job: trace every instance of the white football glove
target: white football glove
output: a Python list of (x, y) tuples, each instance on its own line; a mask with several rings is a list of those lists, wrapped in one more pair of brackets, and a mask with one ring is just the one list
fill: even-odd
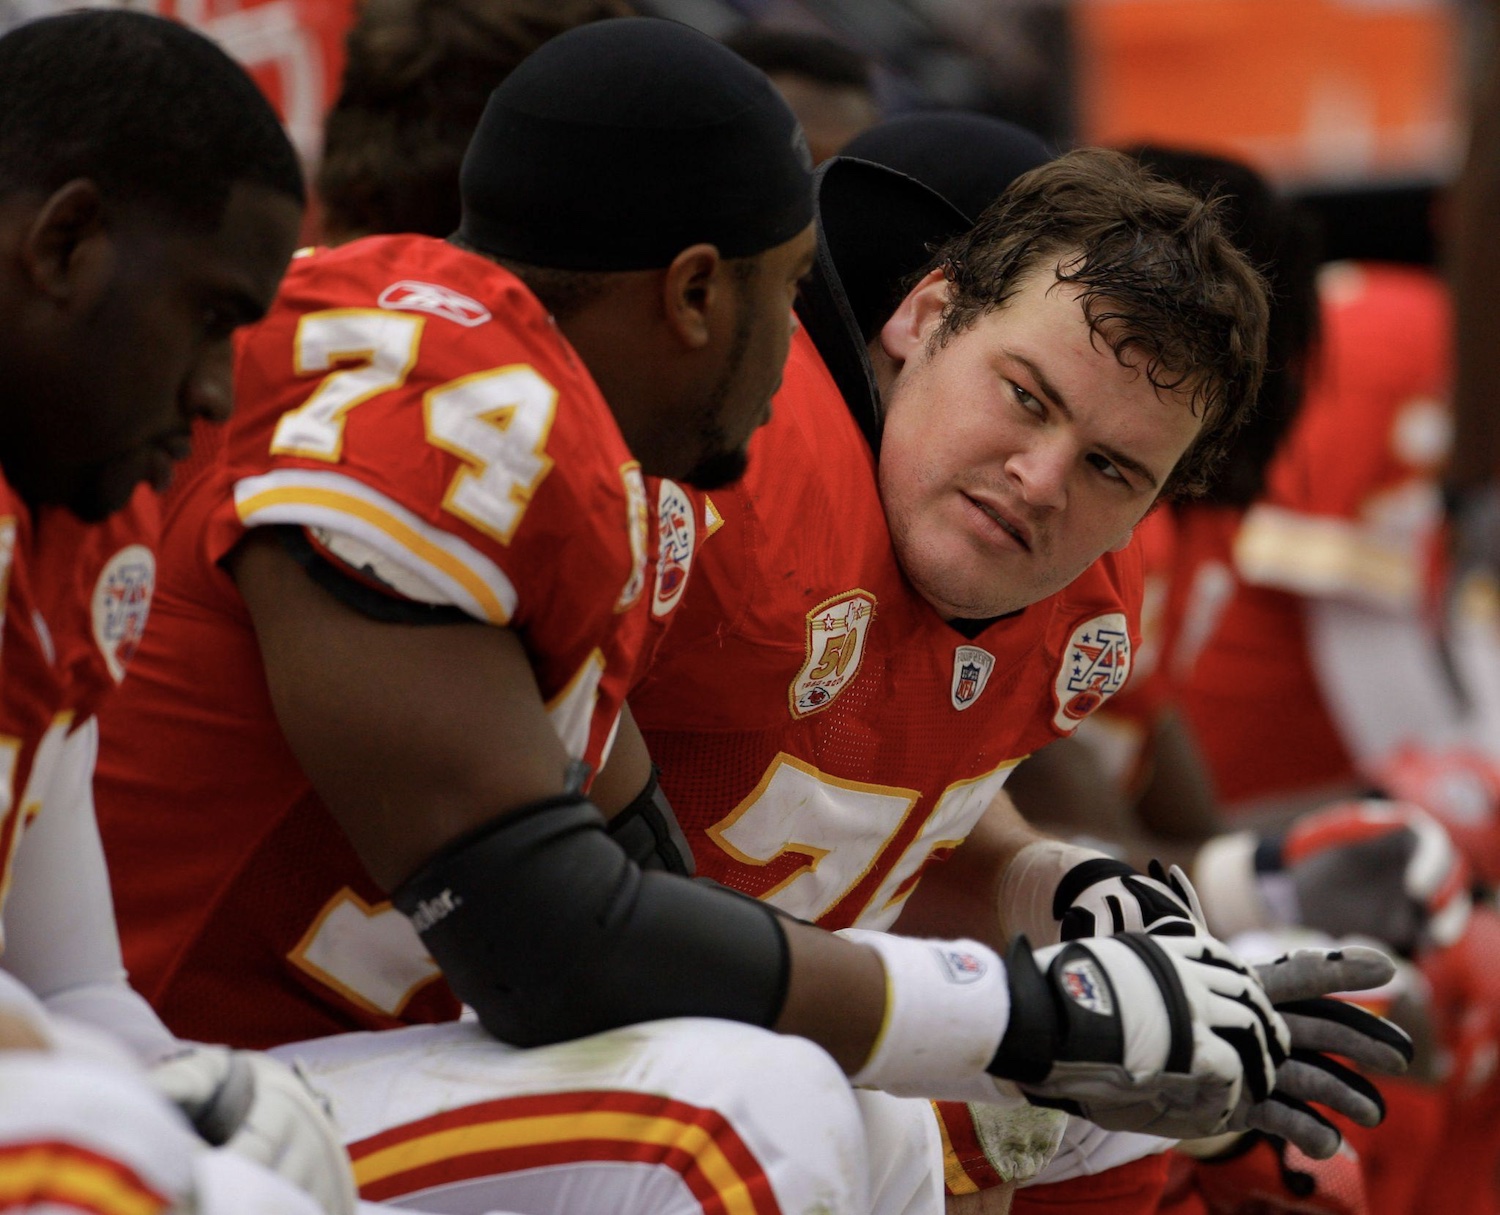
[(185, 1049), (155, 1066), (149, 1074), (159, 1090), (184, 1112), (202, 1138), (213, 1146), (222, 1146), (264, 1166), (312, 1196), (328, 1215), (354, 1215), (356, 1196), (350, 1162), (339, 1135), (319, 1099), (297, 1073), (266, 1054), (216, 1046), (185, 1044)]
[(1032, 952), (1023, 940), (1012, 947), (1007, 958), (1011, 996), (1010, 1023), (988, 1070), (1018, 1084), (1031, 1101), (1082, 1116), (1103, 1127), (1180, 1138), (1209, 1136), (1244, 1125), (1251, 1107), (1271, 1094), (1278, 1066), (1288, 1057), (1290, 1035), (1256, 980), (1225, 947), (1211, 940), (1131, 933), (1063, 944)]
[(1309, 1103), (1323, 1104), (1366, 1126), (1375, 1126), (1384, 1118), (1385, 1105), (1374, 1085), (1323, 1052), (1338, 1054), (1364, 1066), (1391, 1073), (1402, 1073), (1413, 1056), (1410, 1039), (1394, 1024), (1343, 1001), (1322, 998), (1330, 993), (1363, 990), (1384, 985), (1395, 971), (1392, 962), (1376, 950), (1359, 947), (1333, 951), (1305, 950), (1267, 965), (1247, 969), (1237, 956), (1208, 935), (1203, 908), (1187, 875), (1177, 865), (1166, 871), (1154, 860), (1145, 876), (1118, 862), (1102, 858), (1085, 861), (1063, 876), (1053, 906), (1065, 941), (1086, 932), (1145, 931), (1165, 944), (1165, 937), (1214, 945), (1212, 953), (1260, 981), (1272, 1006), (1283, 1017), (1289, 1037), (1288, 1054), (1277, 1061), (1274, 1091), (1240, 1107), (1229, 1129), (1255, 1128), (1284, 1137), (1315, 1158), (1326, 1159), (1339, 1149), (1340, 1132)]

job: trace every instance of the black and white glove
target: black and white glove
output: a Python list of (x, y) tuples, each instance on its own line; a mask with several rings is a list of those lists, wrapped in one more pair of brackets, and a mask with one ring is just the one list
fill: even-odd
[(1361, 1065), (1400, 1072), (1411, 1053), (1405, 1036), (1386, 1021), (1326, 996), (1329, 992), (1365, 989), (1389, 981), (1393, 966), (1378, 950), (1302, 951), (1253, 971), (1213, 938), (1132, 934), (1070, 942), (1032, 952), (1023, 940), (1013, 944), (1006, 962), (978, 942), (920, 940), (850, 928), (839, 935), (876, 949), (885, 968), (890, 998), (878, 1045), (853, 1082), (907, 1096), (1002, 1104), (1023, 1100), (1080, 1115), (1106, 1128), (1192, 1139), (1251, 1128), (1279, 1134), (1320, 1159), (1338, 1149), (1339, 1134), (1311, 1105), (1323, 1104), (1369, 1126), (1383, 1117), (1384, 1105), (1370, 1083), (1324, 1054), (1338, 1053)]
[(157, 1064), (149, 1074), (157, 1089), (182, 1110), (206, 1143), (245, 1156), (309, 1193), (328, 1215), (353, 1215), (357, 1203), (350, 1163), (338, 1133), (320, 1101), (298, 1074), (267, 1054), (207, 1045), (184, 1044), (184, 1049)]
[(853, 1082), (903, 1095), (991, 1103), (1027, 1102), (1067, 1109), (1110, 1129), (1139, 1130), (1171, 1137), (1200, 1137), (1231, 1129), (1236, 1112), (1270, 1095), (1278, 1065), (1287, 1058), (1289, 1035), (1255, 978), (1216, 941), (1132, 934), (1059, 945), (1033, 953), (1023, 939), (1013, 944), (1007, 963), (978, 942), (918, 940), (852, 928), (838, 934), (874, 948), (884, 963), (890, 997), (877, 1048)]
[(1186, 1139), (1249, 1126), (1250, 1111), (1272, 1093), (1278, 1067), (1288, 1058), (1290, 1034), (1253, 975), (1226, 948), (1211, 940), (1126, 934), (1071, 942), (1033, 952), (1021, 940), (1007, 954), (1011, 1001), (1009, 1026), (987, 1070), (1017, 1083), (1031, 1101), (1084, 1117), (1103, 1127)]
[(1021, 849), (1005, 868), (998, 900), (1002, 924), (1010, 941), (1023, 935), (1037, 945), (1049, 945), (1060, 941), (1127, 932), (1146, 932), (1156, 936), (1205, 936), (1203, 913), (1187, 876), (1175, 866), (1169, 873), (1154, 861), (1145, 875), (1124, 862), (1079, 845), (1053, 840), (1037, 840)]
[(1174, 865), (1168, 872), (1154, 859), (1144, 875), (1124, 862), (1103, 856), (1080, 863), (1063, 877), (1054, 896), (1053, 917), (1059, 922), (1061, 939), (1065, 941), (1087, 937), (1113, 935), (1124, 932), (1144, 932), (1154, 936), (1206, 936), (1204, 913), (1195, 891), (1183, 870)]

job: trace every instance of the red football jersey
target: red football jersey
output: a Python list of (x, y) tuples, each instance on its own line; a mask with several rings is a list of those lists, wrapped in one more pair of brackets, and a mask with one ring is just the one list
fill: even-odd
[(770, 423), (752, 440), (749, 475), (736, 488), (710, 493), (710, 519), (683, 602), (645, 681), (630, 699), (702, 874), (830, 928), (889, 925), (928, 862), (945, 857), (962, 841), (1020, 758), (1075, 727), (1126, 681), (1137, 636), (1142, 574), (1135, 553), (1106, 556), (1060, 593), (967, 636), (943, 621), (907, 582), (897, 565), (877, 488), (873, 456), (809, 338), (798, 334)]
[(87, 525), (62, 508), (50, 507), (31, 513), (0, 477), (0, 598), (4, 605), (3, 637), (0, 641), (0, 903), (7, 889), (16, 847), (27, 824), (46, 810), (45, 798), (63, 738), (92, 715), (120, 681), (142, 635), (152, 600), (156, 562), (153, 549), (160, 523), (155, 495), (140, 487), (126, 508), (101, 523)]
[(437, 239), (383, 236), (295, 260), (268, 318), (242, 335), (236, 361), (237, 412), (218, 463), (183, 492), (166, 525), (159, 618), (138, 659), (138, 674), (103, 724), (97, 795), (127, 958), (135, 981), (177, 1032), (254, 1047), (344, 1029), (451, 1017), (458, 1009), (407, 921), (384, 900), (296, 764), (275, 723), (252, 627), (231, 581), (218, 564), (249, 527), (299, 525), (315, 546), (404, 598), (456, 606), (474, 619), (514, 629), (524, 644), (556, 728), (569, 753), (598, 769), (641, 649), (660, 616), (646, 566), (658, 548), (642, 476), (597, 388), (542, 306), (504, 269)]
[[(1343, 264), (1329, 268), (1319, 282), (1324, 329), (1321, 364), (1301, 413), (1269, 470), (1265, 498), (1251, 507), (1229, 536), (1221, 519), (1198, 523), (1196, 536), (1184, 534), (1178, 568), (1199, 584), (1185, 587), (1184, 610), (1212, 624), (1208, 639), (1179, 660), (1185, 675), (1183, 706), (1198, 735), (1221, 796), (1232, 802), (1354, 780), (1353, 761), (1323, 700), (1308, 652), (1302, 604), (1305, 597), (1340, 596), (1361, 599), (1418, 619), (1428, 590), (1426, 581), (1441, 520), (1436, 471), (1447, 451), (1451, 422), (1448, 403), (1450, 310), (1443, 287), (1431, 273), (1407, 268)], [(1191, 626), (1184, 620), (1179, 646)]]

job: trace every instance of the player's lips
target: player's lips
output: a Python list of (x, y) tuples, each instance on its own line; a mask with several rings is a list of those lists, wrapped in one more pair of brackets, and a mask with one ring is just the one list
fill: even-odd
[(994, 501), (968, 494), (964, 494), (965, 499), (981, 514), (1025, 551), (1030, 552), (1032, 548), (1032, 537), (1030, 529), (1010, 511)]

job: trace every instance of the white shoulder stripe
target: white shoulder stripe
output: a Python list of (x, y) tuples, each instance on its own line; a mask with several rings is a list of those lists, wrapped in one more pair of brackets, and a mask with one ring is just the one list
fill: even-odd
[(1350, 595), (1396, 610), (1414, 609), (1421, 594), (1421, 568), (1415, 543), (1381, 535), (1375, 528), (1341, 518), (1308, 515), (1261, 502), (1248, 511), (1233, 544), (1234, 566), (1244, 582), (1280, 589), (1307, 596)]
[(341, 473), (306, 469), (279, 469), (237, 482), (234, 493), (237, 512), (245, 527), (284, 524), (326, 528), (358, 539), (448, 596), (449, 602), (479, 620), (503, 626), (514, 616), (518, 593), (505, 572), (468, 542), (423, 520), (379, 491)]

